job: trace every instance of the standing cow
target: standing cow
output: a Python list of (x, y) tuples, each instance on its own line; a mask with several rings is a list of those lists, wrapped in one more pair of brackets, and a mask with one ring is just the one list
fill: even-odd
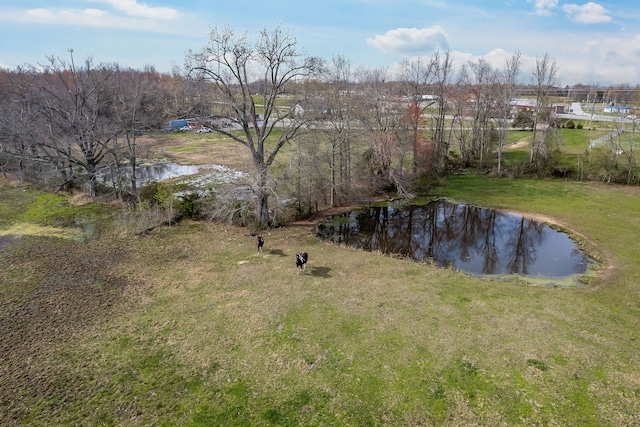
[(298, 275), (301, 271), (304, 275), (305, 271), (306, 265), (308, 261), (308, 254), (307, 252), (304, 252), (296, 254), (296, 265), (298, 273)]

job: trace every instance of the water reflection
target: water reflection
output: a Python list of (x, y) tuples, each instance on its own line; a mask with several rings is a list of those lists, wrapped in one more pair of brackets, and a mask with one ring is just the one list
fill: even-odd
[(197, 174), (202, 166), (192, 165), (182, 165), (174, 163), (165, 163), (153, 165), (143, 166), (137, 169), (136, 173), (136, 177), (143, 182), (156, 181), (161, 181), (178, 177)]
[(589, 264), (593, 263), (567, 234), (553, 229), (546, 224), (503, 211), (441, 201), (437, 201), (424, 205), (408, 205), (396, 208), (391, 206), (375, 207), (351, 212), (328, 220), (319, 227), (321, 237), (339, 243), (371, 251), (377, 250), (389, 254), (401, 254), (419, 261), (432, 261), (440, 266), (452, 267), (477, 275), (515, 274), (556, 278), (585, 273)]

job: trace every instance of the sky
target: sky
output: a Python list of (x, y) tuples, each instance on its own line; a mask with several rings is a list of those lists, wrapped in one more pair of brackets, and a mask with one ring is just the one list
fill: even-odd
[(75, 59), (92, 57), (95, 63), (107, 62), (138, 69), (150, 66), (161, 72), (168, 72), (184, 63), (186, 52), (205, 47), (210, 29), (227, 27), (254, 37), (260, 30), (281, 27), (296, 39), (300, 50), (329, 61), (339, 55), (349, 60), (353, 67), (385, 67), (392, 75), (403, 60), (430, 57), (438, 50), (452, 54), (455, 67), (484, 58), (496, 68), (502, 68), (507, 59), (519, 50), (523, 60), (521, 83), (532, 82), (532, 68), (536, 59), (547, 55), (557, 63), (557, 82), (562, 87), (579, 83), (599, 85), (640, 84), (640, 0), (595, 1), (531, 0), (208, 0), (0, 0), (0, 68), (13, 68), (17, 66), (46, 64), (49, 55), (68, 59), (71, 48)]

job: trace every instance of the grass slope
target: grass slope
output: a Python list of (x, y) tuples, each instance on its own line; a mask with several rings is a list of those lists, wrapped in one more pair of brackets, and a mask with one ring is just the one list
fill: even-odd
[[(25, 236), (0, 247), (0, 334), (0, 396), (2, 425), (161, 425), (165, 426), (256, 425), (446, 425), (529, 426), (542, 425), (625, 426), (640, 424), (640, 380), (639, 367), (640, 283), (639, 189), (559, 181), (513, 180), (458, 175), (437, 189), (438, 194), (468, 202), (546, 216), (583, 237), (593, 252), (608, 263), (588, 288), (551, 289), (514, 282), (473, 278), (458, 272), (326, 244), (314, 238), (314, 224), (303, 222), (267, 233), (264, 255), (257, 255), (253, 240), (244, 229), (219, 224), (187, 222), (140, 237), (126, 237), (109, 228), (87, 243), (47, 237)], [(22, 201), (11, 189), (1, 189), (2, 195), (25, 210), (37, 211), (37, 198)], [(293, 254), (304, 249), (311, 254), (306, 275), (296, 275)]]

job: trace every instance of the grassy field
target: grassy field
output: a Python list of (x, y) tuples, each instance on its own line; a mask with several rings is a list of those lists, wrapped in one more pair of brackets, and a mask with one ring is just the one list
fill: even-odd
[[(52, 196), (4, 183), (0, 188), (0, 231), (22, 224), (70, 229), (78, 216), (96, 222), (99, 231), (89, 242), (34, 233), (15, 238), (0, 234), (0, 425), (131, 425), (196, 426), (269, 425), (622, 426), (640, 425), (640, 241), (640, 189), (565, 181), (515, 180), (462, 175), (447, 179), (434, 193), (475, 204), (514, 210), (545, 218), (572, 231), (604, 265), (586, 288), (552, 288), (470, 277), (460, 272), (326, 244), (316, 239), (314, 222), (301, 222), (265, 233), (265, 252), (258, 256), (249, 230), (213, 223), (188, 221), (138, 237), (127, 236), (116, 224), (116, 207), (98, 202), (76, 205), (63, 196)], [(311, 254), (306, 274), (297, 275), (293, 255), (304, 249)]]

